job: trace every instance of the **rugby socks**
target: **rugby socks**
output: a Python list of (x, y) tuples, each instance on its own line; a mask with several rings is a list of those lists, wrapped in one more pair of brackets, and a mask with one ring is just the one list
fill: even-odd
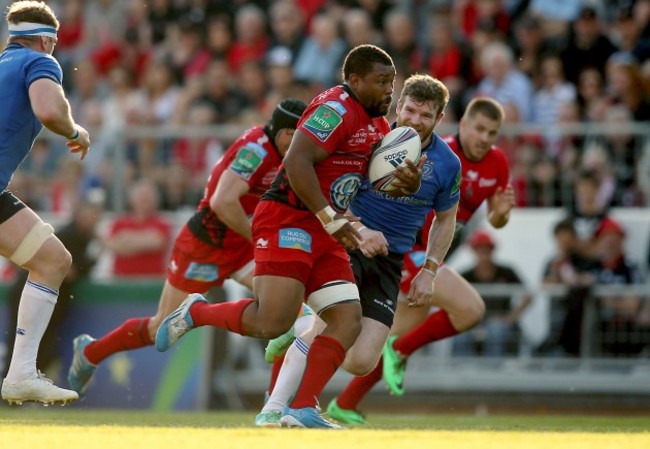
[(40, 342), (48, 325), (58, 298), (58, 291), (42, 284), (27, 280), (22, 292), (18, 311), (15, 343), (12, 358), (6, 378), (9, 383), (16, 383), (37, 375), (36, 362)]
[(245, 309), (252, 303), (257, 301), (253, 299), (245, 298), (238, 301), (213, 304), (209, 304), (201, 301), (194, 304), (190, 309), (190, 313), (195, 327), (207, 325), (214, 326), (242, 335), (246, 335), (241, 324), (241, 320)]
[(358, 405), (361, 401), (373, 387), (378, 382), (381, 380), (383, 373), (383, 358), (380, 358), (379, 362), (371, 372), (364, 376), (356, 376), (350, 381), (346, 387), (336, 398), (336, 403), (341, 409), (352, 410), (357, 410)]
[(131, 350), (153, 345), (154, 342), (149, 333), (148, 328), (150, 317), (145, 318), (133, 318), (126, 321), (120, 326), (115, 329), (104, 336), (89, 344), (84, 349), (84, 354), (90, 363), (97, 365), (112, 354), (127, 350)]
[(326, 336), (320, 335), (315, 338), (307, 355), (306, 362), (306, 368), (296, 395), (290, 407), (296, 409), (317, 406), (317, 399), (326, 385), (344, 360), (346, 351), (339, 341), (333, 338)]
[(268, 390), (269, 394), (272, 394), (275, 386), (284, 361), (285, 360), (286, 352), (280, 356), (275, 357), (273, 363), (271, 367), (271, 373), (269, 385)]
[(297, 387), (304, 372), (307, 361), (307, 355), (309, 352), (309, 345), (300, 338), (296, 338), (285, 354), (284, 362), (278, 376), (277, 381), (267, 402), (262, 409), (263, 412), (274, 411), (272, 410), (282, 411), (289, 401), (291, 396), (295, 393)]
[(438, 310), (432, 314), (422, 323), (414, 329), (395, 340), (393, 347), (396, 351), (405, 356), (409, 356), (418, 349), (432, 342), (444, 339), (458, 334), (459, 332), (454, 328), (446, 311), (442, 310)]

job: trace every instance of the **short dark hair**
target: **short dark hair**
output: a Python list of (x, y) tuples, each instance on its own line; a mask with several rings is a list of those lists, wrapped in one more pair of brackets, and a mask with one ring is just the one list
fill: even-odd
[(409, 97), (418, 103), (422, 103), (432, 101), (439, 109), (438, 113), (442, 112), (448, 104), (450, 96), (448, 88), (439, 80), (427, 74), (415, 74), (407, 78), (402, 89), (399, 100), (403, 101), (405, 97)]
[(560, 221), (556, 223), (553, 229), (553, 234), (556, 235), (564, 231), (570, 232), (572, 235), (576, 235), (575, 227), (572, 218), (565, 218)]
[(469, 117), (473, 117), (479, 113), (494, 121), (502, 122), (505, 116), (505, 113), (500, 103), (495, 99), (488, 97), (477, 97), (472, 99), (466, 108), (464, 115)]
[(6, 21), (15, 24), (23, 22), (29, 22), (42, 24), (51, 26), (58, 30), (60, 26), (60, 24), (51, 8), (43, 2), (28, 0), (21, 1), (18, 1), (10, 5), (6, 17)]
[(362, 77), (373, 71), (373, 64), (378, 63), (389, 66), (394, 66), (392, 59), (384, 50), (374, 45), (364, 44), (355, 47), (346, 55), (342, 69), (343, 80), (348, 80), (352, 74), (356, 74)]

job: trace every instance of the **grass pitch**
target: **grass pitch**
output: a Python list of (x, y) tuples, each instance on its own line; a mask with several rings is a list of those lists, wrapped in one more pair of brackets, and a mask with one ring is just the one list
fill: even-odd
[(331, 449), (353, 448), (358, 449), (414, 449), (418, 448), (489, 449), (591, 449), (650, 448), (650, 417), (534, 416), (497, 416), (373, 414), (368, 428), (339, 431), (291, 429), (258, 429), (252, 426), (254, 413), (192, 413), (188, 412), (156, 413), (146, 411), (92, 410), (30, 407), (0, 407), (0, 440), (3, 448), (100, 449), (144, 448), (169, 449), (190, 448), (258, 449), (271, 448), (294, 449), (316, 448)]

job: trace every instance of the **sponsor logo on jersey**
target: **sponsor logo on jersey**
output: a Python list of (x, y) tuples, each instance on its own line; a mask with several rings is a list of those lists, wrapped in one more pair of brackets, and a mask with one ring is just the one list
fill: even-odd
[(211, 264), (203, 264), (192, 262), (188, 267), (185, 273), (185, 278), (187, 279), (199, 281), (204, 282), (211, 282), (215, 281), (219, 278), (218, 273), (218, 266)]
[(326, 104), (322, 104), (315, 110), (303, 124), (302, 127), (317, 137), (321, 142), (325, 142), (336, 128), (342, 123), (342, 117), (334, 108), (329, 106)]
[(459, 170), (455, 179), (454, 185), (451, 192), (450, 197), (458, 196), (460, 192), (460, 188), (462, 177), (461, 171)]
[(497, 181), (496, 178), (490, 178), (488, 179), (484, 178), (480, 178), (479, 181), (479, 187), (485, 188), (483, 187), (490, 187), (495, 186)]
[(26, 333), (25, 329), (21, 328), (17, 328), (16, 330), (16, 334), (19, 335), (26, 335)]
[(256, 242), (256, 248), (261, 249), (266, 249), (268, 246), (268, 240), (260, 237)]
[(479, 175), (479, 173), (473, 170), (468, 170), (466, 174), (468, 179), (471, 181), (475, 181), (478, 179)]
[(362, 181), (362, 176), (358, 173), (346, 173), (333, 182), (330, 188), (330, 197), (331, 203), (334, 209), (343, 214), (347, 209), (353, 196), (355, 195)]
[(324, 103), (329, 106), (335, 110), (342, 116), (347, 112), (347, 110), (340, 102), (331, 100)]
[(310, 234), (298, 228), (286, 228), (280, 230), (278, 246), (281, 248), (287, 248), (301, 250), (310, 253), (312, 252), (312, 238)]
[(169, 269), (172, 273), (176, 273), (178, 269), (178, 266), (176, 262), (172, 259), (169, 264)]
[(260, 166), (262, 164), (267, 152), (262, 146), (254, 143), (248, 143), (247, 145), (239, 149), (229, 168), (245, 180), (249, 180), (251, 177)]

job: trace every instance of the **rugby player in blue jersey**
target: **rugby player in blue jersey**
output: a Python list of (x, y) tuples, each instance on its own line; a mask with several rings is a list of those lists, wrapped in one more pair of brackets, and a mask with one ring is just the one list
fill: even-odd
[[(439, 265), (446, 255), (454, 234), (461, 176), (461, 165), (459, 159), (442, 139), (433, 133), (435, 126), (442, 120), (449, 97), (449, 92), (442, 82), (428, 75), (417, 74), (406, 80), (397, 104), (397, 126), (412, 126), (419, 134), (422, 141), (422, 153), (426, 158), (422, 170), (423, 174), (419, 191), (412, 195), (396, 198), (375, 190), (366, 179), (351, 204), (349, 212), (361, 220), (353, 225), (362, 237), (360, 249), (349, 253), (360, 294), (363, 313), (361, 333), (354, 344), (347, 352), (343, 368), (354, 375), (365, 375), (377, 365), (392, 324), (398, 297), (404, 255), (410, 251), (429, 212), (433, 209), (436, 214), (429, 236), (425, 262), (413, 281), (407, 298), (411, 307), (428, 306), (433, 297), (435, 276)], [(256, 426), (278, 427), (282, 409), (298, 385), (305, 367), (307, 354), (311, 342), (325, 326), (321, 320), (314, 318), (315, 322), (309, 330), (296, 338), (287, 351), (282, 368), (269, 399), (256, 419)], [(280, 337), (268, 346), (267, 360), (283, 351), (281, 341), (291, 342), (291, 338)]]
[(0, 166), (0, 254), (30, 272), (21, 296), (13, 355), (1, 389), (2, 398), (10, 403), (33, 401), (45, 403), (67, 402), (79, 399), (76, 392), (57, 387), (36, 369), (36, 358), (41, 339), (47, 327), (57, 300), (59, 288), (71, 265), (71, 255), (53, 233), (52, 226), (43, 222), (38, 215), (6, 189), (14, 172), (29, 152), (36, 137), (44, 126), (53, 132), (66, 138), (70, 151), (84, 158), (90, 146), (89, 133), (73, 120), (62, 86), (62, 71), (58, 62), (51, 56), (57, 41), (58, 20), (52, 10), (43, 3), (35, 1), (17, 1), (10, 6), (6, 17), (9, 33), (8, 45), (0, 55)]

